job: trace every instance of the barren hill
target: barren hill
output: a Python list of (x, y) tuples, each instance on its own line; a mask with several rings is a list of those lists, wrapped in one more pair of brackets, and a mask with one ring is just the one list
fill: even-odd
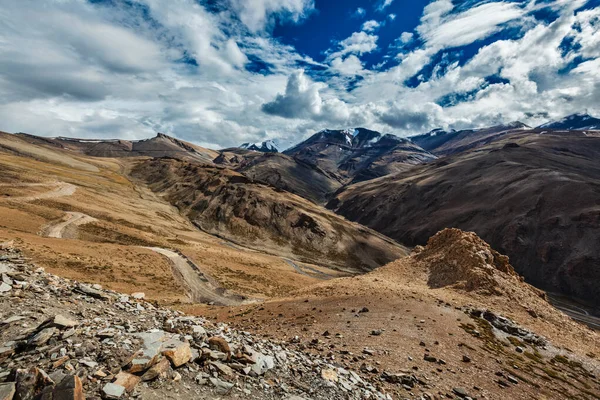
[(356, 271), (370, 270), (386, 263), (405, 253), (405, 249), (386, 238), (356, 224), (350, 223), (342, 218), (300, 197), (273, 187), (254, 182), (245, 176), (226, 168), (188, 163), (170, 159), (155, 159), (139, 163), (132, 172), (135, 177), (147, 183), (153, 190), (166, 198), (202, 230), (251, 247), (258, 247), (282, 254), (291, 254), (309, 262)]
[(364, 224), (408, 245), (424, 244), (431, 235), (445, 227), (455, 227), (476, 232), (496, 249), (510, 256), (517, 271), (536, 286), (557, 291), (600, 304), (600, 294), (596, 283), (600, 278), (600, 257), (598, 237), (600, 209), (598, 203), (600, 196), (600, 168), (597, 161), (600, 156), (600, 139), (582, 134), (523, 134), (511, 136), (475, 150), (453, 156), (395, 175), (347, 187), (329, 206), (345, 217)]
[(319, 204), (325, 203), (334, 192), (342, 186), (336, 178), (317, 167), (300, 161), (282, 153), (252, 151), (240, 149), (224, 149), (214, 161), (217, 165), (222, 165), (233, 169), (252, 179), (295, 194)]
[(60, 149), (69, 150), (93, 157), (110, 157), (114, 158), (125, 157), (138, 157), (142, 156), (153, 157), (171, 157), (191, 161), (210, 163), (219, 153), (175, 138), (164, 134), (158, 133), (155, 137), (143, 140), (133, 141), (116, 139), (109, 140), (82, 139), (63, 137), (47, 138), (21, 133), (14, 135), (29, 143), (37, 145), (50, 146)]
[(291, 343), (316, 355), (326, 355), (345, 369), (357, 369), (379, 379), (386, 392), (396, 398), (429, 398), (534, 399), (596, 398), (600, 395), (599, 364), (595, 357), (600, 349), (597, 333), (573, 321), (550, 305), (539, 290), (525, 283), (513, 270), (507, 257), (499, 254), (473, 233), (450, 229), (435, 234), (424, 248), (418, 248), (410, 255), (362, 276), (332, 280), (301, 289), (287, 298), (271, 300), (260, 306), (233, 307), (233, 312), (211, 308), (197, 307), (191, 310), (204, 315), (215, 315), (220, 320)]

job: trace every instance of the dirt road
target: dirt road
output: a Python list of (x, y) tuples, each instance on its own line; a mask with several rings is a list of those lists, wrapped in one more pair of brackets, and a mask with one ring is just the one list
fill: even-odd
[(93, 222), (97, 220), (89, 215), (77, 212), (66, 212), (67, 218), (66, 220), (54, 225), (49, 226), (45, 232), (45, 236), (53, 238), (62, 238), (67, 228), (72, 225), (78, 226)]
[(174, 273), (180, 277), (192, 301), (200, 303), (213, 303), (217, 305), (229, 306), (242, 304), (245, 300), (240, 296), (226, 295), (224, 289), (216, 287), (209, 280), (191, 260), (181, 254), (174, 251), (162, 248), (152, 247), (144, 247), (168, 258), (174, 267)]
[(9, 200), (30, 201), (68, 196), (70, 196), (74, 194), (77, 188), (77, 186), (64, 182), (53, 182), (49, 183), (22, 183), (0, 184), (0, 186), (9, 187), (54, 187), (54, 189), (47, 192), (42, 193), (30, 196), (18, 197), (10, 197)]

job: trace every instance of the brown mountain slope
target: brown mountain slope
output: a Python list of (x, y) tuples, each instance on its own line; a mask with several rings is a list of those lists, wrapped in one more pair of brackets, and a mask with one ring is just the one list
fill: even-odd
[(114, 158), (147, 156), (152, 157), (170, 157), (190, 161), (209, 163), (218, 156), (217, 152), (159, 133), (155, 137), (143, 140), (136, 141), (120, 140), (82, 139), (62, 137), (52, 138), (39, 137), (34, 135), (19, 133), (14, 135), (31, 144), (53, 147), (58, 149), (69, 150), (93, 157), (110, 157)]
[(441, 156), (454, 154), (471, 149), (482, 146), (509, 135), (526, 131), (531, 131), (531, 128), (520, 122), (516, 121), (511, 123), (480, 129), (472, 129), (456, 131), (446, 131), (438, 129), (425, 134), (411, 137), (411, 141), (434, 154)]
[(447, 226), (474, 231), (500, 251), (510, 256), (516, 269), (536, 286), (557, 291), (600, 304), (600, 290), (596, 284), (600, 279), (600, 166), (597, 161), (600, 156), (600, 138), (573, 134), (566, 135), (516, 135), (473, 151), (449, 157), (428, 165), (416, 167), (408, 172), (351, 186), (339, 194), (329, 205), (345, 217), (364, 224), (408, 245), (424, 244), (431, 235)]
[(240, 149), (224, 149), (214, 161), (217, 164), (231, 168), (243, 174), (253, 180), (259, 181), (292, 193), (321, 204), (327, 201), (329, 196), (341, 187), (340, 182), (319, 168), (292, 158), (292, 157), (279, 153), (265, 153)]
[(356, 271), (370, 270), (386, 263), (406, 253), (405, 249), (386, 238), (356, 224), (350, 223), (342, 218), (298, 196), (252, 181), (243, 175), (229, 169), (207, 165), (203, 166), (170, 159), (155, 159), (139, 163), (132, 171), (133, 176), (146, 182), (155, 192), (162, 194), (197, 226), (209, 233), (222, 236), (236, 242), (285, 255), (292, 254), (309, 262)]
[[(450, 229), (432, 236), (425, 248), (418, 248), (412, 254), (362, 276), (332, 280), (301, 289), (288, 298), (269, 301), (259, 306), (248, 306), (225, 310), (196, 307), (195, 312), (212, 315), (248, 330), (279, 339), (328, 358), (335, 367), (368, 373), (395, 399), (413, 398), (428, 399), (460, 398), (497, 399), (596, 399), (600, 394), (600, 383), (597, 378), (600, 365), (595, 355), (600, 351), (598, 335), (550, 306), (538, 290), (525, 283), (513, 270), (506, 257), (496, 252), (473, 233)], [(345, 375), (338, 370), (340, 378)]]

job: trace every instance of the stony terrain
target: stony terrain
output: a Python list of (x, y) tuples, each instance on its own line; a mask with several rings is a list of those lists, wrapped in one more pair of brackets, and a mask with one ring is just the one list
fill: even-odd
[(300, 290), (287, 298), (271, 300), (259, 305), (220, 309), (213, 307), (190, 307), (189, 311), (240, 326), (253, 332), (282, 340), (295, 341), (315, 354), (333, 357), (345, 368), (357, 368), (369, 375), (382, 379), (394, 399), (419, 398), (459, 398), (463, 396), (482, 399), (596, 399), (600, 394), (600, 363), (597, 358), (600, 346), (597, 333), (573, 321), (550, 305), (539, 290), (525, 283), (513, 270), (508, 258), (497, 253), (473, 233), (450, 229), (436, 234), (424, 248), (417, 248), (412, 254), (365, 275), (327, 281)]
[(22, 257), (19, 251), (4, 245), (0, 255), (0, 269), (2, 280), (0, 288), (0, 383), (0, 399), (5, 400), (25, 400), (36, 399), (73, 400), (100, 398), (110, 399), (135, 398), (151, 399), (168, 398), (207, 398), (302, 399), (388, 398), (377, 390), (378, 383), (355, 372), (337, 367), (334, 361), (292, 349), (286, 343), (264, 340), (221, 323), (214, 324), (200, 317), (187, 316), (183, 313), (159, 307), (144, 300), (144, 293), (122, 294), (102, 289), (99, 285), (86, 285), (46, 273)]

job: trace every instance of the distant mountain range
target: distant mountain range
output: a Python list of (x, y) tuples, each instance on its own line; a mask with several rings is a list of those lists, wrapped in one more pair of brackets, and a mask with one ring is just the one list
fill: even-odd
[[(520, 121), (516, 121), (487, 128), (458, 130), (446, 130), (439, 128), (426, 133), (408, 137), (411, 141), (428, 151), (437, 150), (436, 154), (448, 154), (486, 143), (493, 138), (520, 130), (537, 129), (560, 130), (600, 130), (600, 119), (596, 118), (584, 113), (580, 113), (566, 116), (560, 120), (549, 122), (534, 128)], [(318, 142), (326, 142), (330, 144), (337, 144), (343, 148), (350, 148), (355, 149), (372, 145), (383, 139), (387, 142), (404, 140), (392, 134), (384, 134), (363, 128), (341, 130), (332, 130), (328, 129), (320, 131), (306, 140), (282, 152), (291, 154)], [(264, 152), (281, 152), (282, 146), (278, 144), (276, 140), (268, 140), (260, 143), (243, 143), (239, 148), (248, 150)], [(451, 140), (455, 142), (460, 142), (460, 145), (446, 146), (443, 145)]]
[(562, 130), (600, 130), (600, 119), (591, 116), (587, 114), (574, 114), (561, 119), (562, 120), (547, 123), (537, 127), (543, 129)]

